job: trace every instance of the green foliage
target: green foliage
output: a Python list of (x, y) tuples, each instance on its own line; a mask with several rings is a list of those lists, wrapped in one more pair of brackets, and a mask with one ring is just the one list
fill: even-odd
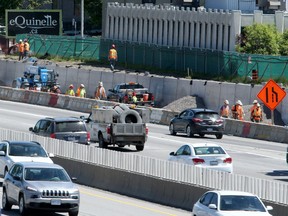
[(252, 54), (274, 55), (279, 55), (279, 44), (281, 39), (281, 35), (277, 31), (275, 26), (264, 24), (253, 24), (253, 25), (245, 27), (241, 36), (240, 41), (240, 42), (237, 47), (236, 47), (239, 52), (242, 52)]
[(279, 51), (280, 49), (280, 55), (284, 56), (288, 56), (288, 28), (282, 35), (280, 42), (280, 46)]
[[(89, 16), (88, 19), (91, 25), (95, 27), (101, 27), (102, 21), (102, 1), (100, 0), (85, 0), (84, 2), (84, 6), (85, 10)], [(82, 2), (80, 1), (82, 0), (77, 0), (78, 3)]]
[(3, 20), (5, 19), (5, 10), (8, 9), (38, 9), (47, 4), (51, 4), (52, 2), (52, 0), (0, 0), (0, 19)]

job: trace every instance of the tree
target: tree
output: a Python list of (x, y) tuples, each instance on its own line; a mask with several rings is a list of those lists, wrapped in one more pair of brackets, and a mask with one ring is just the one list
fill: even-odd
[(280, 46), (279, 51), (280, 49), (280, 55), (284, 56), (288, 56), (288, 30), (287, 30), (282, 34), (280, 42)]
[(52, 0), (0, 0), (0, 20), (5, 20), (5, 10), (8, 9), (38, 9), (44, 6), (44, 5), (51, 4), (52, 2)]
[(278, 55), (279, 53), (279, 44), (281, 37), (279, 32), (278, 34), (276, 27), (271, 25), (263, 24), (253, 24), (253, 25), (245, 27), (242, 34), (240, 38), (241, 38), (237, 47), (237, 51), (252, 54), (274, 55)]
[[(85, 10), (87, 13), (89, 19), (88, 19), (90, 24), (95, 27), (101, 27), (102, 21), (102, 1), (100, 0), (84, 0), (84, 6)], [(82, 1), (80, 0), (76, 0), (80, 3)]]

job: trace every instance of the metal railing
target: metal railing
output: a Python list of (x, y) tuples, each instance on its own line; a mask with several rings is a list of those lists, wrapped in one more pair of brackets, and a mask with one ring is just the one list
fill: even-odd
[(83, 145), (73, 143), (39, 136), (32, 134), (0, 128), (0, 134), (1, 140), (29, 140), (38, 141), (48, 152), (53, 153), (57, 156), (71, 159), (97, 165), (123, 170), (157, 178), (173, 181), (185, 184), (197, 185), (203, 187), (227, 190), (237, 190), (249, 192), (257, 195), (261, 198), (266, 200), (284, 204), (288, 204), (288, 184), (283, 182), (273, 181), (235, 174), (206, 169), (199, 168), (189, 165), (175, 163), (145, 156), (136, 155), (132, 153), (125, 153)]

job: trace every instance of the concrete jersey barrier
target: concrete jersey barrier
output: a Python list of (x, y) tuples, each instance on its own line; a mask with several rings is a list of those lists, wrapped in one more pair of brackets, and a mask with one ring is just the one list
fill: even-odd
[[(13, 89), (9, 87), (0, 87), (0, 99), (18, 102), (27, 103), (58, 108), (66, 109), (70, 110), (83, 112), (90, 113), (91, 109), (96, 106), (100, 107), (105, 106), (112, 106), (118, 103), (93, 99), (73, 97), (64, 95), (44, 92), (33, 91), (20, 89)], [(288, 128), (279, 126), (235, 120), (233, 119), (225, 119), (225, 134), (228, 134), (236, 136), (270, 141), (284, 143), (288, 143)], [(150, 122), (165, 125), (169, 125), (170, 119), (174, 117), (178, 113), (169, 111), (169, 110), (153, 108), (148, 108), (150, 111)]]

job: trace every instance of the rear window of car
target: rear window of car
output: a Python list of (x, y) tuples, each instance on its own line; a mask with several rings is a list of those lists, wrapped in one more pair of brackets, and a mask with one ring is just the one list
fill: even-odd
[(210, 119), (215, 118), (213, 119), (218, 119), (221, 117), (216, 113), (210, 113), (204, 112), (206, 113), (202, 112), (204, 113), (196, 113), (195, 117), (197, 118), (204, 119)]
[(200, 155), (215, 154), (225, 154), (224, 150), (219, 146), (220, 147), (214, 146), (216, 147), (212, 146), (214, 147), (208, 147), (204, 146), (206, 147), (194, 147), (195, 155)]
[(142, 85), (138, 84), (131, 84), (127, 85), (122, 85), (121, 84), (120, 89), (131, 89), (144, 88)]
[(56, 122), (56, 127), (55, 132), (76, 132), (87, 131), (85, 125), (85, 123), (81, 121), (68, 121), (66, 122)]

